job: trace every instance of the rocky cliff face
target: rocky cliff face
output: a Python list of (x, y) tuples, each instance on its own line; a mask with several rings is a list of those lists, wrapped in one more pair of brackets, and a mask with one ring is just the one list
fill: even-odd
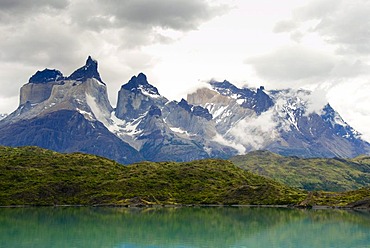
[[(90, 120), (98, 120), (102, 122), (106, 122), (110, 119), (110, 115), (113, 109), (108, 100), (106, 85), (95, 77), (100, 78), (98, 71), (93, 72), (92, 68), (97, 69), (97, 64), (89, 57), (85, 65), (74, 72), (68, 77), (64, 77), (59, 71), (46, 69), (41, 72), (39, 71), (31, 77), (28, 83), (22, 86), (20, 94), (20, 104), (17, 110), (7, 118), (6, 122), (14, 122), (20, 120), (28, 119), (61, 110), (70, 110), (77, 111)], [(81, 75), (84, 70), (87, 74), (85, 76)], [(72, 79), (77, 77), (78, 74), (78, 80)]]
[(89, 57), (84, 66), (78, 69), (68, 77), (64, 77), (60, 71), (47, 69), (38, 72), (30, 78), (29, 82), (21, 88), (20, 104), (16, 111), (0, 122), (0, 144), (12, 146), (34, 145), (62, 152), (71, 152), (78, 151), (87, 152), (107, 157), (125, 163), (132, 163), (143, 159), (137, 151), (109, 131), (105, 126), (111, 122), (111, 114), (113, 110), (108, 99), (106, 86), (101, 80), (97, 68), (97, 63)]
[(268, 91), (261, 87), (257, 89), (239, 88), (227, 81), (221, 82), (212, 81), (209, 88), (199, 89), (180, 101), (170, 101), (159, 93), (158, 89), (148, 82), (147, 77), (142, 73), (133, 77), (120, 88), (116, 109), (112, 107), (108, 99), (106, 85), (102, 80), (98, 71), (98, 63), (89, 56), (85, 64), (69, 76), (64, 76), (59, 70), (47, 69), (36, 72), (21, 89), (19, 106), (17, 110), (0, 120), (0, 144), (9, 146), (34, 145), (62, 152), (87, 152), (107, 157), (123, 163), (130, 163), (142, 160), (159, 161), (186, 161), (213, 157), (224, 158), (258, 149), (267, 149), (281, 154), (305, 157), (350, 157), (370, 153), (370, 144), (362, 140), (359, 134), (345, 122), (335, 110), (328, 104), (318, 113), (308, 113), (310, 92), (290, 90)]

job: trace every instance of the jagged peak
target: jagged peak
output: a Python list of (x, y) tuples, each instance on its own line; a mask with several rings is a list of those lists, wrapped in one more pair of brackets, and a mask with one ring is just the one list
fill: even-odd
[(214, 90), (215, 90), (220, 93), (220, 94), (229, 96), (234, 95), (234, 98), (237, 97), (235, 94), (239, 95), (238, 97), (242, 96), (244, 97), (248, 97), (254, 94), (255, 92), (252, 90), (248, 88), (239, 88), (233, 84), (226, 80), (222, 81), (224, 82), (211, 81), (210, 84)]
[(160, 95), (157, 88), (150, 84), (149, 83), (145, 74), (143, 73), (139, 73), (138, 76), (134, 76), (130, 79), (128, 83), (124, 84), (121, 88), (125, 90), (131, 91), (137, 93), (141, 93), (148, 96), (152, 97), (156, 97), (160, 96)]
[(182, 98), (180, 102), (178, 104), (180, 107), (189, 112), (191, 112), (192, 105), (189, 105), (189, 104), (186, 100)]
[(222, 82), (217, 81), (213, 80), (212, 80), (208, 83), (215, 88), (237, 88), (236, 86), (229, 82), (230, 81), (225, 80)]
[(147, 80), (147, 78), (145, 74), (143, 73), (139, 73), (138, 76), (132, 76), (128, 83), (122, 86), (122, 88), (130, 90), (133, 88), (137, 88), (140, 85), (147, 86), (145, 85), (150, 85)]
[(68, 78), (69, 80), (84, 81), (87, 79), (91, 78), (95, 78), (96, 79), (105, 85), (102, 80), (98, 71), (98, 62), (95, 60), (90, 56), (89, 55), (84, 66), (78, 69), (71, 74)]
[(95, 60), (89, 55), (86, 61), (85, 66), (97, 66), (97, 61)]
[(29, 79), (29, 83), (39, 84), (43, 84), (56, 81), (63, 80), (64, 78), (63, 74), (58, 70), (45, 68), (43, 71), (38, 71)]

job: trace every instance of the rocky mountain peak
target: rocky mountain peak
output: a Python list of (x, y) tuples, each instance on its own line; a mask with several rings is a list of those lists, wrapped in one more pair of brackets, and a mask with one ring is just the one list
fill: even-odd
[(142, 93), (142, 94), (150, 96), (150, 95), (155, 96), (156, 96), (160, 95), (157, 88), (152, 85), (148, 83), (146, 75), (142, 73), (139, 73), (138, 76), (134, 76), (130, 79), (128, 83), (122, 86), (122, 89), (130, 91), (136, 93)]
[(63, 80), (64, 78), (63, 74), (58, 70), (45, 68), (43, 71), (38, 71), (29, 79), (29, 83), (38, 84), (43, 84), (51, 82), (54, 82), (59, 80)]
[(136, 76), (133, 76), (127, 83), (122, 86), (118, 94), (117, 106), (115, 112), (116, 116), (120, 119), (128, 120), (132, 120), (137, 118), (149, 110), (152, 105), (161, 106), (168, 100), (160, 95), (157, 88), (150, 84), (149, 83), (145, 74), (140, 73)]
[(86, 64), (82, 67), (73, 72), (68, 78), (69, 80), (84, 81), (90, 78), (94, 78), (104, 84), (102, 80), (98, 71), (98, 65), (97, 61), (91, 58), (91, 56), (89, 56), (86, 61)]
[(186, 100), (182, 98), (180, 102), (177, 104), (188, 112), (191, 112), (192, 105), (189, 105), (187, 101)]
[(214, 90), (220, 94), (234, 99), (244, 108), (250, 109), (254, 110), (257, 114), (260, 114), (268, 109), (274, 105), (273, 100), (266, 94), (264, 90), (266, 89), (262, 86), (256, 90), (253, 90), (245, 87), (243, 88), (239, 88), (229, 82), (225, 80), (226, 81), (220, 82), (211, 81), (210, 83)]
[(355, 140), (359, 138), (361, 136), (360, 133), (355, 130), (345, 122), (339, 114), (339, 113), (334, 110), (330, 105), (331, 104), (326, 104), (323, 109), (321, 117), (325, 122), (330, 124), (336, 134), (340, 136), (349, 140)]
[(211, 81), (210, 84), (213, 88), (215, 90), (221, 94), (225, 95), (229, 95), (233, 93), (237, 93), (239, 90), (239, 89), (228, 81), (226, 80), (222, 81), (224, 82)]

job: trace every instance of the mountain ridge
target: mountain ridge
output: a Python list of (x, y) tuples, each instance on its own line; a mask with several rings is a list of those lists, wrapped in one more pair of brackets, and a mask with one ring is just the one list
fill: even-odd
[[(359, 133), (349, 126), (329, 104), (323, 108), (322, 113), (307, 113), (310, 92), (292, 90), (268, 91), (262, 85), (259, 89), (238, 88), (226, 80), (222, 82), (210, 81), (210, 88), (199, 89), (179, 101), (172, 101), (161, 95), (156, 87), (149, 83), (145, 74), (140, 73), (132, 78), (120, 88), (116, 107), (111, 106), (107, 93), (107, 86), (102, 80), (98, 71), (98, 62), (89, 56), (85, 64), (66, 78), (59, 70), (51, 69), (36, 72), (20, 90), (20, 105), (15, 111), (0, 121), (0, 144), (13, 146), (22, 145), (34, 145), (47, 148), (56, 148), (49, 146), (67, 138), (59, 132), (57, 125), (64, 125), (75, 130), (74, 142), (70, 147), (59, 147), (57, 151), (62, 152), (81, 151), (85, 149), (75, 137), (84, 132), (79, 126), (92, 127), (89, 132), (94, 135), (86, 136), (86, 143), (95, 144), (97, 137), (103, 137), (127, 152), (135, 150), (132, 155), (122, 154), (116, 148), (102, 147), (99, 155), (109, 154), (108, 157), (125, 164), (143, 160), (158, 161), (186, 161), (210, 158), (225, 158), (259, 149), (265, 149), (285, 155), (294, 155), (304, 157), (354, 157), (360, 154), (370, 154), (370, 144), (362, 140)], [(54, 125), (42, 126), (37, 119), (46, 124), (45, 117), (61, 111), (69, 111), (82, 115), (83, 119), (74, 127), (68, 125), (70, 117), (55, 119)], [(38, 128), (37, 140), (27, 137), (27, 128), (32, 131), (37, 122)], [(93, 130), (95, 123), (99, 123), (100, 131)]]

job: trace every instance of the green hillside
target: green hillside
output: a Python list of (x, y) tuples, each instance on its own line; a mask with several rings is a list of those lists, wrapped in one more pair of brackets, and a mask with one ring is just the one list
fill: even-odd
[(334, 191), (347, 191), (357, 189), (370, 186), (370, 157), (363, 156), (352, 159), (324, 158), (316, 158), (306, 159), (295, 157), (285, 157), (266, 151), (255, 151), (246, 155), (236, 156), (230, 159), (237, 166), (253, 173), (270, 178), (293, 187), (299, 188), (311, 191), (315, 190)]
[(305, 200), (298, 205), (304, 206), (335, 206), (344, 207), (359, 208), (363, 208), (370, 209), (370, 187), (366, 188), (362, 188), (357, 190), (342, 192), (328, 192), (320, 191), (310, 192)]
[(167, 162), (157, 163), (145, 162), (127, 166), (123, 166), (111, 160), (81, 153), (63, 154), (35, 147), (12, 148), (6, 147), (0, 147), (0, 205), (62, 205), (66, 204), (77, 205), (111, 204), (118, 205), (163, 204), (294, 204), (300, 202), (306, 197), (305, 193), (269, 179), (253, 174), (237, 167), (228, 161), (211, 159), (182, 163)]

